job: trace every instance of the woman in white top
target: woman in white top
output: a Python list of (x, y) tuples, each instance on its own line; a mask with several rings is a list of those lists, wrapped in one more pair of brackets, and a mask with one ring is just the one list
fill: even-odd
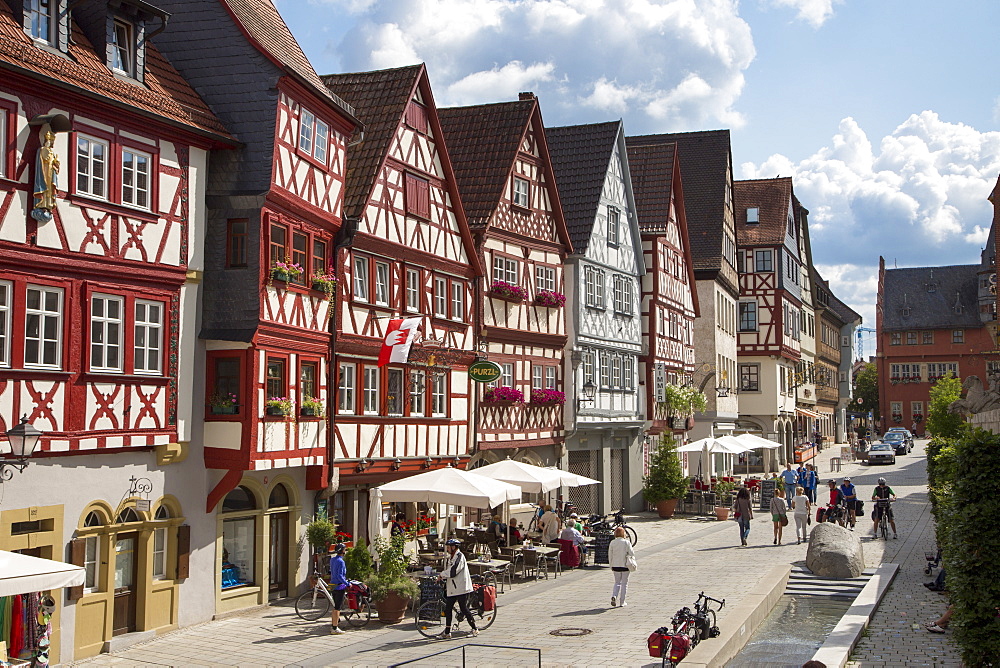
[(792, 498), (793, 513), (796, 526), (797, 544), (808, 540), (807, 535), (807, 526), (809, 514), (811, 506), (809, 499), (805, 494), (803, 486), (796, 486), (796, 496)]
[(542, 534), (542, 542), (547, 543), (554, 542), (557, 538), (561, 529), (560, 522), (557, 516), (552, 510), (551, 505), (545, 505), (545, 511), (539, 520), (538, 526)]
[(631, 571), (635, 570), (637, 565), (631, 543), (626, 537), (624, 528), (619, 527), (615, 529), (615, 537), (609, 545), (608, 552), (609, 561), (614, 577), (614, 582), (611, 599), (611, 606), (626, 607), (626, 600), (628, 580)]

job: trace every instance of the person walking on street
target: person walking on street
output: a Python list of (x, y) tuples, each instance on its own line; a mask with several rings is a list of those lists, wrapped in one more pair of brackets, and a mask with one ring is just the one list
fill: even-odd
[(615, 539), (608, 546), (608, 558), (614, 577), (614, 583), (611, 598), (611, 607), (625, 607), (629, 575), (636, 569), (637, 564), (631, 543), (626, 537), (624, 527), (617, 527), (614, 532)]
[(808, 540), (807, 531), (807, 526), (811, 504), (802, 487), (798, 486), (796, 489), (797, 495), (792, 499), (793, 515), (796, 527), (797, 544)]
[(784, 486), (784, 496), (787, 500), (793, 497), (798, 478), (797, 473), (792, 469), (792, 465), (790, 462), (786, 462), (786, 470), (781, 472), (780, 477)]
[(856, 520), (856, 505), (857, 499), (855, 486), (851, 482), (851, 477), (845, 477), (839, 489), (841, 494), (841, 498), (847, 510), (847, 521), (850, 526), (850, 530), (854, 531)]
[(805, 491), (811, 503), (815, 504), (817, 501), (817, 495), (818, 475), (813, 464), (809, 464), (807, 467)]
[(334, 555), (330, 560), (330, 575), (331, 593), (333, 600), (333, 609), (331, 613), (331, 634), (338, 635), (346, 633), (339, 626), (340, 610), (343, 605), (348, 583), (346, 572), (346, 565), (343, 557), (346, 552), (346, 544), (339, 543), (334, 546)]
[(770, 504), (770, 510), (772, 518), (774, 530), (774, 545), (781, 545), (782, 532), (783, 526), (788, 524), (787, 513), (788, 508), (785, 499), (784, 491), (780, 488), (776, 488)]
[(439, 635), (443, 639), (450, 639), (455, 603), (459, 605), (459, 617), (467, 620), (472, 630), (472, 636), (478, 636), (479, 632), (473, 615), (468, 607), (468, 595), (473, 589), (466, 558), (460, 550), (461, 541), (454, 539), (449, 539), (446, 543), (447, 556), (444, 570), (440, 579), (447, 580), (445, 604), (446, 624), (445, 630)]
[(753, 518), (752, 505), (749, 490), (745, 487), (741, 487), (737, 493), (736, 497), (733, 504), (733, 510), (734, 516), (738, 523), (740, 528), (741, 545), (746, 546), (748, 537), (750, 530), (750, 522)]
[(553, 542), (557, 539), (558, 535), (561, 530), (561, 524), (555, 512), (553, 512), (551, 505), (545, 505), (545, 511), (538, 523), (538, 527), (542, 534), (542, 543), (548, 543)]
[[(877, 485), (872, 494), (872, 501), (883, 500), (895, 501), (896, 496), (892, 488), (888, 486), (885, 477), (880, 477), (877, 482)], [(875, 503), (873, 518), (873, 535), (878, 536), (878, 526), (881, 518), (882, 504)], [(898, 537), (891, 504), (885, 504), (884, 511), (886, 515), (894, 534), (894, 539)]]

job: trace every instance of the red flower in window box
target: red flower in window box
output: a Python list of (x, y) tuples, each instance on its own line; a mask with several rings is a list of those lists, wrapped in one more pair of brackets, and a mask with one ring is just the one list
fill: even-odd
[(501, 281), (494, 281), (490, 288), (489, 295), (508, 301), (515, 302), (523, 302), (528, 296), (527, 291), (520, 286)]
[(566, 304), (566, 299), (564, 295), (555, 291), (543, 290), (539, 290), (536, 294), (534, 303), (539, 306), (554, 308), (562, 307)]
[(502, 387), (490, 388), (484, 393), (482, 403), (520, 403), (524, 401), (524, 395), (522, 391), (511, 387), (501, 386)]
[(561, 405), (565, 403), (565, 393), (560, 391), (548, 389), (533, 389), (530, 396), (530, 403), (534, 405)]

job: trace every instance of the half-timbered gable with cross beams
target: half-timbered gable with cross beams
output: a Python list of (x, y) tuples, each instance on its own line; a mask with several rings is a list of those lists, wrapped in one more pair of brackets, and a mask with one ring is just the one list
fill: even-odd
[[(474, 358), (474, 286), (482, 272), (465, 216), (425, 67), (420, 65), (391, 70), (324, 76), (327, 87), (353, 105), (366, 128), (365, 140), (349, 154), (345, 217), (358, 219), (358, 231), (344, 260), (337, 326), (337, 463), (348, 524), (364, 524), (354, 494), (364, 494), (364, 487), (426, 470), (459, 463), (470, 451), (470, 381), (466, 370)], [(420, 325), (406, 363), (378, 366), (379, 353), (391, 319), (418, 318)]]
[(474, 312), (481, 354), (501, 366), (503, 376), (490, 387), (479, 388), (476, 437), (477, 448), (484, 453), (478, 460), (487, 462), (503, 456), (503, 449), (520, 448), (519, 457), (537, 464), (557, 464), (564, 448), (563, 403), (563, 351), (567, 340), (565, 323), (563, 263), (571, 247), (555, 185), (539, 105), (533, 94), (523, 93), (519, 101), (439, 110), (446, 141), (454, 163), (459, 189), (485, 275), (475, 293)]

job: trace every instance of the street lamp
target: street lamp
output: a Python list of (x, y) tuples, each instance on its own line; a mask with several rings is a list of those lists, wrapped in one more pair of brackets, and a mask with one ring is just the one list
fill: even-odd
[(597, 385), (591, 380), (587, 380), (582, 386), (583, 392), (583, 397), (577, 399), (578, 405), (585, 401), (594, 401), (597, 389)]
[(13, 469), (23, 472), (27, 465), (29, 459), (38, 445), (42, 432), (31, 425), (28, 421), (26, 413), (18, 425), (6, 431), (10, 453), (4, 453), (0, 459), (0, 482), (13, 479)]

